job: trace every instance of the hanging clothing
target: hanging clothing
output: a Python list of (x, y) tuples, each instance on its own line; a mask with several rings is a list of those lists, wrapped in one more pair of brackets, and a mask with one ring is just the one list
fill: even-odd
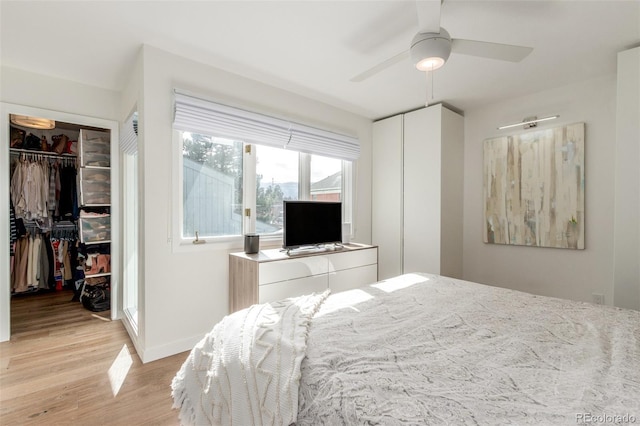
[(54, 216), (59, 217), (60, 216), (59, 203), (61, 191), (60, 170), (58, 166), (56, 172), (55, 177), (56, 181), (55, 182), (55, 200), (56, 200)]
[(51, 243), (46, 235), (41, 235), (40, 258), (39, 267), (38, 282), (37, 289), (49, 289), (49, 281), (48, 283), (50, 266), (49, 259), (47, 250), (46, 246)]
[(10, 199), (10, 256), (14, 256), (14, 249), (15, 243), (18, 238), (18, 231), (16, 222), (15, 213), (12, 201)]
[(64, 241), (63, 250), (63, 278), (65, 282), (73, 279), (73, 272), (71, 264), (71, 248), (73, 245), (68, 241)]
[(22, 218), (30, 220), (39, 220), (55, 218), (76, 220), (79, 214), (76, 174), (76, 167), (71, 165), (61, 166), (57, 159), (52, 165), (46, 160), (35, 160), (27, 158), (19, 158), (12, 163), (12, 169), (10, 181), (10, 198), (13, 205), (16, 218)]
[(16, 257), (12, 276), (11, 277), (11, 286), (14, 292), (23, 292), (28, 291), (27, 279), (29, 250), (29, 240), (28, 236), (23, 236), (17, 240), (15, 249)]
[(10, 188), (11, 200), (14, 205), (15, 213), (16, 217), (31, 219), (40, 219), (47, 218), (49, 214), (47, 207), (49, 186), (49, 165), (48, 161), (34, 161), (24, 158), (17, 161), (11, 180)]
[(75, 159), (48, 157), (34, 153), (22, 153), (15, 156), (12, 151), (10, 171), (10, 264), (10, 282), (12, 294), (43, 290), (61, 290), (74, 284), (74, 272), (78, 264), (76, 244), (77, 232), (75, 221), (79, 214)]
[(66, 219), (77, 219), (79, 211), (77, 201), (76, 176), (76, 167), (67, 166), (60, 169), (60, 183), (59, 212), (59, 217)]
[(53, 163), (50, 168), (49, 185), (48, 208), (51, 216), (58, 216), (57, 209), (57, 201), (59, 198), (59, 188), (60, 184), (59, 177), (59, 167), (58, 163)]
[(52, 245), (54, 262), (53, 263), (55, 290), (62, 290), (63, 286), (62, 267), (61, 245), (61, 241), (57, 240), (52, 240)]
[(40, 235), (29, 235), (29, 251), (28, 255), (27, 278), (27, 283), (28, 287), (33, 288), (38, 288), (38, 281), (40, 262), (40, 256), (41, 252), (40, 247), (42, 241)]
[(42, 244), (45, 246), (47, 260), (48, 264), (47, 273), (47, 280), (46, 278), (47, 285), (47, 289), (54, 290), (56, 286), (54, 275), (55, 262), (53, 249), (52, 242), (49, 235), (46, 235), (45, 240), (47, 242)]

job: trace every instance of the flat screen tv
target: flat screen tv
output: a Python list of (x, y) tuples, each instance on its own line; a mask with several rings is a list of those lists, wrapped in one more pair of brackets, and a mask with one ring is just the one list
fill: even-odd
[(283, 217), (284, 221), (283, 236), (283, 248), (288, 249), (322, 244), (339, 243), (342, 241), (342, 208), (340, 202), (302, 201), (283, 201)]

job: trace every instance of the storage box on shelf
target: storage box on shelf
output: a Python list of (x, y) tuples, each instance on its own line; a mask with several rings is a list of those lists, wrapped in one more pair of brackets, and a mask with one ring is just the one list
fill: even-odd
[(110, 173), (110, 169), (102, 168), (92, 168), (82, 167), (79, 172), (80, 190), (80, 204), (83, 206), (106, 206), (110, 205), (111, 186)]
[(106, 216), (86, 217), (81, 216), (79, 219), (80, 237), (82, 243), (88, 244), (105, 243), (111, 240), (110, 215), (104, 215)]
[(108, 131), (99, 131), (82, 129), (80, 132), (79, 141), (80, 163), (80, 167), (110, 167), (110, 135)]
[(104, 131), (81, 129), (79, 133), (79, 143), (80, 167), (78, 175), (79, 185), (79, 198), (81, 207), (92, 207), (89, 213), (84, 208), (79, 219), (79, 225), (81, 242), (88, 244), (108, 242), (111, 238), (109, 209), (111, 197), (110, 142), (110, 132)]
[(111, 194), (110, 163), (110, 136), (108, 131), (101, 131), (81, 129), (79, 135), (80, 169), (78, 175), (79, 182), (80, 202), (81, 206), (109, 206)]
[[(111, 273), (110, 262), (111, 224), (110, 211), (111, 198), (110, 137), (109, 131), (104, 131), (81, 129), (78, 140), (79, 152), (79, 168), (78, 177), (79, 201), (82, 208), (79, 220), (79, 230), (81, 242), (87, 245), (88, 265), (85, 269), (85, 279), (81, 294), (81, 301), (85, 304), (85, 296), (89, 297), (97, 292), (108, 293)], [(95, 308), (85, 305), (88, 309), (95, 310)]]

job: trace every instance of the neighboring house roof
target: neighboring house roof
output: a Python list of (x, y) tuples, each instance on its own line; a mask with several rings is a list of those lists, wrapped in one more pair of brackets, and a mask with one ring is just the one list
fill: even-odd
[[(190, 213), (185, 215), (183, 234), (193, 236), (197, 230), (201, 236), (222, 235), (238, 235), (242, 233), (242, 215), (236, 212), (234, 206), (234, 178), (209, 166), (187, 158), (183, 158), (184, 172), (184, 207)], [(256, 232), (262, 234), (279, 232), (281, 228), (256, 220)]]
[(340, 192), (341, 190), (342, 173), (339, 171), (334, 174), (327, 177), (317, 182), (311, 184), (310, 190), (311, 194), (330, 193)]

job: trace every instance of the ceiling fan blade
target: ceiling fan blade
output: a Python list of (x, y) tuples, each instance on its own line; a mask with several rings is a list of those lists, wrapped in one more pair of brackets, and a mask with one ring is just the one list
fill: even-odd
[(350, 79), (350, 81), (355, 82), (361, 82), (367, 79), (385, 69), (405, 59), (409, 58), (411, 52), (405, 51), (392, 57), (363, 72)]
[(493, 59), (514, 62), (519, 62), (529, 55), (534, 48), (528, 47), (488, 42), (459, 39), (452, 39), (452, 52), (456, 53)]
[(416, 0), (417, 12), (420, 33), (438, 33), (440, 30), (441, 0)]

